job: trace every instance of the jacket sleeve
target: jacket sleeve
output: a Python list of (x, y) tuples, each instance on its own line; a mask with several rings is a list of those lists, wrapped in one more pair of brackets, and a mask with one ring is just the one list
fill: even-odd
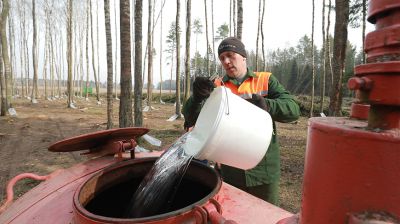
[(184, 116), (185, 121), (184, 124), (184, 128), (186, 129), (191, 127), (194, 126), (200, 113), (200, 112), (202, 105), (201, 103), (197, 103), (193, 101), (193, 96), (191, 96), (184, 104), (183, 108), (182, 109), (182, 113)]
[(279, 82), (275, 77), (271, 75), (269, 79), (268, 88), (268, 95), (266, 101), (268, 107), (268, 111), (274, 121), (282, 122), (286, 123), (288, 122), (292, 122), (298, 119), (300, 115), (300, 110), (298, 105), (293, 98), (293, 97)]

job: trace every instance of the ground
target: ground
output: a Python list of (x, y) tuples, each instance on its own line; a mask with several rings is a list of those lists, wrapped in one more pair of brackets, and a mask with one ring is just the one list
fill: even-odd
[[(67, 109), (65, 99), (50, 101), (41, 100), (36, 104), (32, 104), (26, 99), (16, 99), (13, 104), (17, 113), (17, 117), (0, 117), (0, 202), (5, 198), (5, 187), (8, 180), (21, 173), (30, 172), (42, 175), (48, 174), (55, 170), (72, 166), (87, 159), (78, 152), (57, 153), (46, 150), (49, 146), (57, 141), (82, 134), (106, 129), (106, 101), (99, 105), (94, 97), (87, 101), (81, 98), (76, 100), (77, 109)], [(281, 171), (282, 169), (280, 207), (291, 212), (298, 212), (300, 208), (305, 146), (306, 142), (307, 118), (301, 118), (296, 124), (284, 124), (278, 123), (278, 134), (281, 146)], [(167, 121), (175, 112), (174, 104), (165, 104), (153, 103), (154, 110), (144, 113), (144, 126), (150, 129), (150, 135), (162, 140), (162, 148), (167, 146), (184, 133), (183, 126), (183, 120)], [(16, 185), (14, 194), (18, 197), (36, 185), (38, 181), (24, 180)], [(118, 100), (114, 104), (114, 124), (118, 124)], [(145, 144), (146, 149), (158, 149)]]

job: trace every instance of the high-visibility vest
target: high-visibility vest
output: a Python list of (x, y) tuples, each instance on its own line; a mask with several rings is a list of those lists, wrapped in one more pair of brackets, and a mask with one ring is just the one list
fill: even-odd
[(268, 95), (268, 84), (269, 78), (272, 74), (269, 72), (255, 72), (256, 77), (250, 77), (245, 80), (241, 85), (237, 86), (231, 82), (227, 82), (225, 83), (220, 79), (216, 79), (214, 82), (216, 86), (224, 86), (228, 88), (235, 94), (239, 96), (244, 99), (248, 99), (252, 98), (252, 94), (255, 94), (260, 95), (264, 97)]

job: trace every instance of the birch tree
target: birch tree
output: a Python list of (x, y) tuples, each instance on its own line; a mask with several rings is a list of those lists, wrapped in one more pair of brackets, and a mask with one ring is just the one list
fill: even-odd
[(325, 40), (326, 42), (325, 35), (326, 37), (325, 30), (325, 0), (323, 0), (322, 3), (322, 46), (321, 50), (322, 60), (322, 71), (320, 79), (320, 101), (319, 112), (322, 113), (323, 113), (323, 109), (325, 98), (325, 87), (326, 67), (326, 56), (325, 54), (326, 48), (325, 44), (326, 46)]
[(106, 38), (107, 60), (107, 129), (109, 129), (113, 128), (113, 62), (112, 45), (110, 17), (110, 1), (108, 0), (104, 0), (104, 16), (105, 24)]
[(160, 15), (161, 16), (160, 23), (160, 49), (159, 53), (160, 57), (159, 58), (160, 80), (160, 84), (159, 88), (160, 100), (159, 98), (160, 103), (163, 103), (162, 99), (162, 95), (163, 79), (163, 67), (162, 69), (163, 62), (163, 58), (162, 54), (163, 50), (163, 14), (163, 5), (165, 4), (165, 0), (164, 0), (162, 6), (161, 4)]
[(118, 53), (118, 35), (117, 18), (117, 6), (118, 0), (115, 0), (114, 3), (114, 17), (115, 35), (115, 51), (114, 68), (114, 79), (115, 99), (118, 99), (117, 89), (117, 79), (118, 75), (117, 71)]
[(36, 98), (38, 98), (38, 91), (37, 93), (38, 87), (38, 83), (37, 85), (38, 79), (38, 69), (37, 50), (37, 30), (35, 4), (35, 0), (32, 0), (32, 8), (33, 28), (33, 37), (32, 54), (33, 62), (34, 70), (33, 68), (34, 73), (33, 80), (33, 84), (31, 96), (31, 101), (32, 103), (36, 103)]
[(73, 64), (72, 57), (72, 30), (73, 10), (73, 5), (72, 0), (68, 0), (68, 7), (67, 30), (67, 51), (68, 71), (67, 89), (68, 95), (67, 106), (68, 108), (72, 108), (74, 107), (73, 102), (72, 81), (72, 68)]
[(10, 62), (8, 52), (7, 27), (7, 21), (9, 13), (9, 4), (8, 0), (3, 0), (3, 5), (1, 15), (0, 27), (1, 43), (2, 59), (4, 66), (4, 73), (0, 74), (1, 92), (2, 97), (1, 98), (1, 110), (0, 115), (5, 116), (8, 109), (12, 107), (12, 95), (11, 93), (12, 81), (10, 69)]
[(206, 60), (207, 72), (207, 76), (210, 76), (210, 69), (209, 60), (210, 50), (209, 52), (210, 46), (209, 42), (208, 25), (208, 21), (207, 4), (207, 0), (204, 0), (205, 19), (206, 29)]
[(152, 60), (153, 47), (152, 40), (152, 28), (153, 20), (152, 22), (153, 16), (152, 17), (153, 9), (153, 0), (149, 0), (148, 3), (148, 24), (147, 41), (147, 45), (148, 65), (148, 74), (147, 79), (148, 77), (147, 90), (147, 105), (149, 109), (150, 110), (151, 110), (152, 92)]
[(312, 76), (311, 95), (311, 104), (309, 117), (311, 117), (313, 116), (314, 108), (314, 98), (315, 92), (314, 94), (315, 86), (315, 69), (314, 50), (314, 24), (315, 4), (314, 0), (312, 0), (312, 25), (311, 44), (311, 51), (312, 69)]
[(261, 25), (261, 13), (262, 9), (261, 6), (262, 0), (259, 0), (258, 14), (257, 29), (256, 46), (256, 56), (255, 61), (256, 59), (255, 63), (256, 71), (259, 71), (258, 60), (259, 54), (258, 56), (259, 48), (259, 40)]
[[(142, 67), (142, 18), (143, 4), (143, 0), (136, 0), (135, 3), (135, 49), (135, 59), (134, 63), (135, 67), (134, 75), (135, 73), (134, 82), (134, 118), (135, 126), (139, 127), (143, 125), (142, 99), (142, 95), (143, 81), (141, 77)], [(122, 44), (122, 36), (123, 32), (121, 30), (121, 52), (123, 48)], [(121, 75), (121, 97), (122, 95), (122, 73)], [(129, 13), (125, 22), (127, 22), (129, 17)], [(121, 54), (121, 61), (122, 59), (122, 52)], [(126, 44), (124, 47), (127, 48)], [(128, 27), (130, 25), (126, 24)], [(122, 30), (122, 25), (121, 28)], [(129, 39), (130, 41), (130, 36)], [(129, 48), (130, 50), (130, 45)]]
[(261, 25), (260, 23), (261, 29), (261, 33), (262, 41), (261, 39), (262, 45), (262, 59), (263, 63), (262, 70), (265, 71), (266, 67), (265, 49), (264, 44), (264, 27), (263, 23), (264, 25), (265, 11), (265, 0), (263, 0), (262, 12), (261, 21)]
[(334, 116), (341, 116), (342, 92), (342, 84), (344, 65), (346, 54), (347, 33), (347, 29), (349, 18), (349, 0), (335, 0), (336, 13), (335, 24), (334, 38), (333, 57), (333, 75), (334, 73), (333, 86), (330, 96), (329, 115)]
[(99, 104), (100, 101), (99, 88), (97, 73), (97, 72), (95, 64), (95, 57), (94, 52), (95, 54), (94, 40), (93, 21), (93, 17), (91, 0), (89, 0), (89, 4), (90, 20), (91, 37), (92, 55), (92, 67), (94, 74), (95, 83), (96, 93), (96, 98)]
[[(195, 19), (193, 23), (193, 27), (194, 31), (193, 31), (195, 35), (195, 52), (197, 55), (198, 51), (198, 35), (203, 33), (202, 29), (203, 25), (201, 23), (200, 19)], [(197, 75), (196, 74), (197, 70), (198, 58), (196, 57), (194, 61), (194, 79)]]
[(180, 94), (181, 96), (180, 86), (181, 82), (180, 81), (180, 27), (180, 0), (177, 0), (176, 13), (176, 28), (175, 26), (176, 32), (176, 61), (177, 59), (176, 68), (176, 107), (175, 114), (177, 115), (177, 119), (181, 117), (181, 103)]
[(186, 11), (186, 40), (185, 69), (186, 86), (185, 91), (184, 98), (185, 102), (190, 96), (190, 85), (191, 81), (190, 66), (190, 50), (191, 30), (191, 0), (187, 0)]
[(237, 15), (237, 32), (236, 36), (240, 41), (242, 38), (243, 22), (243, 4), (242, 0), (237, 0), (237, 10), (238, 8)]

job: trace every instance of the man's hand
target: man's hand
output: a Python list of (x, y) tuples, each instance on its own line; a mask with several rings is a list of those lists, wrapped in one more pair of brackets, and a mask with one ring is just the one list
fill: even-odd
[(206, 77), (196, 77), (195, 81), (193, 83), (193, 100), (196, 102), (200, 102), (209, 97), (210, 93), (213, 91), (214, 87), (214, 85), (212, 81), (211, 81)]
[(261, 96), (256, 94), (252, 94), (252, 98), (247, 100), (248, 101), (253, 104), (262, 109), (266, 111), (268, 111), (268, 109), (265, 99)]

